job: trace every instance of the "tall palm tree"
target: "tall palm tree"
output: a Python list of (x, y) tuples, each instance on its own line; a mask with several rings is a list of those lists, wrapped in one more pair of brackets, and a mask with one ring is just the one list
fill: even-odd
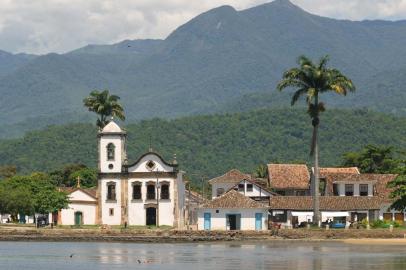
[(319, 165), (318, 154), (319, 150), (318, 139), (318, 130), (320, 121), (319, 117), (321, 112), (325, 111), (324, 103), (319, 101), (319, 95), (326, 92), (332, 92), (345, 96), (350, 91), (355, 91), (355, 87), (351, 80), (345, 76), (337, 69), (326, 67), (330, 57), (326, 56), (322, 57), (318, 63), (314, 63), (308, 58), (304, 56), (299, 56), (298, 61), (299, 67), (295, 67), (288, 70), (283, 74), (282, 80), (278, 83), (277, 88), (280, 92), (286, 88), (296, 88), (291, 100), (292, 107), (302, 96), (306, 96), (308, 109), (308, 113), (312, 119), (313, 133), (312, 137), (310, 155), (314, 157), (314, 170), (312, 182), (313, 207), (314, 217), (313, 222), (318, 225), (320, 220), (319, 195)]
[(124, 110), (121, 104), (118, 102), (120, 98), (119, 96), (109, 94), (109, 90), (100, 91), (95, 90), (90, 93), (90, 95), (83, 100), (84, 106), (88, 108), (88, 110), (94, 112), (99, 115), (96, 125), (101, 129), (109, 122), (108, 117), (110, 116), (119, 118), (121, 120), (125, 120)]

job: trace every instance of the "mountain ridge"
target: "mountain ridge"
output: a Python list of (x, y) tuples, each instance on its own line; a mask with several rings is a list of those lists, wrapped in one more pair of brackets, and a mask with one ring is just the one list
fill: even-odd
[[(266, 95), (271, 107), (289, 106), (290, 93), (278, 93), (274, 89), (284, 70), (293, 66), (297, 57), (304, 54), (316, 59), (327, 53), (331, 56), (331, 64), (353, 79), (357, 87), (357, 92), (342, 99), (329, 94), (322, 98), (329, 107), (348, 108), (367, 108), (406, 116), (404, 87), (406, 81), (406, 21), (387, 22), (338, 20), (311, 14), (286, 0), (279, 0), (239, 11), (230, 6), (223, 6), (204, 12), (176, 29), (163, 40), (127, 40), (111, 45), (91, 45), (63, 54), (49, 54), (35, 57), (2, 75), (0, 66), (0, 92), (4, 97), (0, 102), (0, 120), (7, 125), (16, 125), (26, 120), (27, 115), (36, 118), (44, 117), (48, 120), (43, 122), (64, 123), (63, 113), (83, 115), (87, 113), (81, 101), (93, 89), (108, 89), (121, 97), (128, 119), (132, 121), (156, 117), (173, 118), (180, 116), (223, 112), (242, 103), (245, 96), (257, 96)], [(251, 98), (249, 107), (263, 106), (262, 102), (256, 103)], [(55, 116), (55, 120), (50, 121), (48, 116)]]

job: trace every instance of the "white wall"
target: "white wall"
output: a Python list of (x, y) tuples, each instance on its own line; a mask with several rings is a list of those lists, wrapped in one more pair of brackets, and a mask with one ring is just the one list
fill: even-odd
[[(128, 207), (129, 225), (146, 226), (146, 211), (145, 204), (149, 204), (148, 203), (156, 205), (156, 196), (154, 200), (147, 200), (147, 187), (146, 183), (151, 181), (156, 183), (156, 179), (150, 178), (131, 178), (128, 182)], [(159, 183), (165, 182), (169, 182), (169, 190), (170, 194), (169, 196), (170, 200), (163, 200), (159, 199), (159, 225), (174, 226), (174, 203), (176, 198), (174, 196), (174, 188), (175, 180), (172, 178), (159, 178)], [(142, 200), (132, 200), (132, 185), (135, 181), (141, 183)], [(161, 193), (161, 189), (159, 189), (159, 193)]]
[[(101, 180), (101, 186), (99, 187), (101, 191), (101, 220), (102, 224), (113, 225), (120, 225), (121, 223), (121, 185), (120, 180), (116, 179), (110, 179), (106, 178)], [(107, 197), (107, 183), (110, 182), (115, 182), (116, 184), (116, 201), (114, 202), (108, 202), (106, 201)], [(115, 209), (114, 210), (114, 215), (110, 217), (109, 209), (111, 208)]]
[(70, 201), (83, 201), (96, 202), (96, 199), (92, 197), (84, 192), (80, 190), (77, 190), (73, 192), (68, 196)]
[[(83, 225), (92, 225), (96, 224), (96, 203), (97, 203), (96, 199), (90, 196), (81, 190), (77, 190), (73, 192), (68, 196), (70, 202), (67, 209), (61, 209), (61, 225), (74, 225), (74, 212), (82, 212)], [(50, 215), (50, 223), (51, 221), (52, 215)]]
[(369, 182), (341, 182), (336, 184), (338, 185), (339, 196), (345, 196), (345, 184), (353, 184), (354, 188), (354, 196), (359, 196), (360, 192), (360, 185), (363, 184), (368, 184), (368, 196), (373, 196), (373, 183)]
[[(251, 183), (247, 181), (242, 181), (238, 184), (244, 184), (244, 191), (238, 191), (242, 194), (248, 197), (266, 197), (271, 195), (270, 193), (264, 190), (259, 186)], [(253, 185), (253, 187), (252, 191), (248, 191), (247, 188), (248, 183)], [(235, 186), (238, 187), (238, 185)]]
[[(262, 213), (262, 230), (267, 230), (268, 226), (267, 225), (267, 217), (268, 219), (267, 209), (224, 209), (226, 208), (218, 209), (209, 209), (200, 208), (198, 211), (198, 230), (204, 230), (204, 213), (211, 213), (211, 230), (226, 230), (226, 214), (241, 214), (241, 230), (255, 230), (255, 213)], [(219, 213), (216, 213), (216, 210), (219, 210)]]
[(61, 225), (73, 225), (75, 224), (75, 220), (74, 213), (77, 212), (82, 212), (83, 224), (84, 225), (92, 225), (96, 224), (96, 204), (86, 204), (70, 203), (68, 207), (68, 209), (62, 209), (61, 212)]

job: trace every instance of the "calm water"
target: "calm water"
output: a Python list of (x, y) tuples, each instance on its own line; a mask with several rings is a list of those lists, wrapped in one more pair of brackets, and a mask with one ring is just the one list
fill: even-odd
[(382, 270), (399, 269), (406, 269), (406, 246), (382, 246), (352, 245), (333, 242), (310, 243), (288, 242), (245, 244), (143, 244), (113, 243), (76, 243), (60, 242), (56, 243), (18, 242), (0, 242), (0, 270), (17, 269), (31, 270), (56, 269), (60, 270), (69, 269), (79, 270), (84, 269), (200, 269), (290, 269), (376, 269)]

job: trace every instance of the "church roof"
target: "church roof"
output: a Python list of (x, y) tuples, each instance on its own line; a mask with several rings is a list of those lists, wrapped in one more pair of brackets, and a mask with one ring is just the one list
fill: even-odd
[(91, 197), (96, 199), (97, 197), (97, 189), (96, 187), (90, 188), (72, 187), (60, 187), (59, 190), (65, 192), (69, 194), (71, 194), (76, 191), (80, 191), (90, 196)]
[(126, 168), (129, 168), (134, 166), (138, 164), (143, 158), (149, 155), (154, 155), (158, 157), (164, 164), (170, 167), (171, 167), (175, 168), (179, 166), (178, 165), (176, 160), (173, 160), (172, 163), (168, 162), (158, 153), (153, 151), (149, 151), (140, 156), (136, 161), (126, 165), (122, 165)]
[(102, 129), (101, 133), (124, 133), (124, 132), (117, 123), (116, 123), (112, 120)]

